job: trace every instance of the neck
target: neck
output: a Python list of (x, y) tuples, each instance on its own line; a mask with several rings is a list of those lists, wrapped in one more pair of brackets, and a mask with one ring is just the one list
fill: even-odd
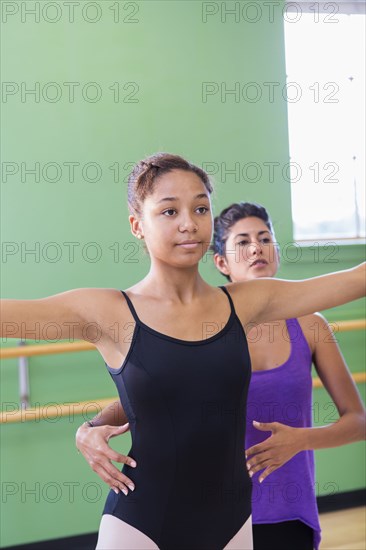
[(145, 291), (155, 296), (174, 301), (185, 302), (191, 301), (195, 296), (198, 293), (208, 286), (202, 278), (199, 272), (197, 264), (191, 267), (184, 268), (180, 268), (163, 264), (157, 261), (153, 261), (149, 272), (145, 278), (135, 287), (141, 291)]

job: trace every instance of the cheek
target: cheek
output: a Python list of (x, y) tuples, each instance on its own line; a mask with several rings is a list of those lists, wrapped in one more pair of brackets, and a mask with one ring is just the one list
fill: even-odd
[(212, 237), (213, 227), (213, 221), (211, 216), (203, 216), (199, 221), (199, 230), (201, 234), (205, 239), (207, 241), (211, 241)]
[(279, 253), (275, 246), (271, 246), (267, 253), (268, 259), (268, 260), (275, 269), (277, 269), (279, 266)]
[(236, 259), (234, 254), (229, 260), (227, 255), (227, 266), (229, 270), (229, 274), (232, 282), (243, 282), (249, 278), (248, 263), (240, 258), (240, 254), (238, 253)]
[(165, 217), (155, 216), (150, 217), (143, 220), (143, 227), (146, 234), (148, 236), (162, 235), (168, 233), (172, 224), (167, 222), (171, 221)]
[(147, 235), (147, 240), (152, 251), (154, 251), (158, 254), (170, 254), (174, 247), (178, 239), (176, 226), (174, 221), (170, 219), (166, 220), (160, 220), (159, 219), (160, 223), (156, 223), (151, 226)]
[(228, 265), (230, 270), (233, 274), (236, 273), (242, 273), (247, 270), (248, 265), (247, 261), (245, 257), (246, 255), (244, 250), (238, 249), (233, 251), (230, 255), (230, 257), (228, 254)]
[(250, 249), (247, 247), (236, 247), (235, 254), (235, 260), (237, 264), (243, 265), (247, 266), (250, 256)]

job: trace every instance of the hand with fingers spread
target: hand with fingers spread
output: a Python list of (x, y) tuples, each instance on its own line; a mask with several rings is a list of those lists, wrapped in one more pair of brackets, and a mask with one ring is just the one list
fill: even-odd
[(113, 426), (107, 425), (91, 427), (84, 423), (79, 428), (76, 434), (76, 445), (78, 449), (82, 454), (93, 470), (102, 480), (110, 486), (113, 491), (117, 494), (121, 491), (127, 496), (129, 488), (132, 492), (135, 488), (134, 483), (115, 466), (112, 461), (122, 463), (132, 467), (137, 467), (136, 463), (131, 457), (120, 454), (112, 449), (108, 444), (108, 440), (129, 431), (129, 424), (127, 423), (121, 426)]
[(261, 443), (253, 446), (246, 450), (247, 466), (250, 477), (255, 473), (261, 470), (264, 470), (260, 476), (258, 481), (262, 482), (267, 476), (287, 462), (300, 451), (303, 450), (300, 441), (302, 432), (301, 428), (293, 428), (279, 422), (263, 423), (253, 421), (254, 427), (260, 431), (271, 432), (271, 436)]

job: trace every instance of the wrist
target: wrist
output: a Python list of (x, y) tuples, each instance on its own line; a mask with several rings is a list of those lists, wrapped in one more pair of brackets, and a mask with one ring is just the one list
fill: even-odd
[(309, 428), (297, 428), (296, 430), (298, 446), (298, 452), (302, 451), (309, 450), (312, 448), (310, 442), (310, 433)]
[(90, 429), (95, 426), (91, 426), (88, 421), (85, 421), (78, 427), (77, 432), (85, 431)]
[(78, 451), (79, 454), (80, 452), (79, 446), (82, 444), (86, 431), (90, 429), (90, 428), (85, 422), (79, 426), (76, 432), (75, 437), (75, 444)]

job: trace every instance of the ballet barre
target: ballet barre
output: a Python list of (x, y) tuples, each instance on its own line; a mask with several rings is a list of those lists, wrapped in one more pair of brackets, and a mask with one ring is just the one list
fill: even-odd
[[(94, 344), (84, 341), (78, 341), (62, 343), (41, 344), (4, 348), (0, 348), (0, 359), (6, 359), (20, 357), (27, 357), (39, 355), (66, 353), (70, 353), (82, 351), (89, 351), (97, 349)], [(360, 319), (356, 320), (352, 320), (332, 322), (328, 323), (332, 329), (334, 334), (341, 332), (356, 331), (366, 329), (366, 319)]]
[[(0, 348), (0, 359), (19, 358), (20, 405), (17, 409), (6, 410), (0, 413), (0, 424), (6, 424), (33, 421), (49, 420), (74, 415), (83, 415), (93, 412), (99, 412), (106, 406), (116, 401), (118, 397), (96, 399), (80, 402), (74, 402), (61, 404), (51, 403), (45, 406), (29, 407), (29, 382), (27, 357), (43, 355), (91, 351), (96, 350), (96, 346), (90, 342), (80, 341), (52, 344), (26, 345), (24, 341), (20, 341), (18, 347)], [(366, 319), (329, 322), (334, 334), (341, 332), (356, 331), (366, 329)], [(351, 373), (355, 384), (366, 383), (366, 372)], [(313, 380), (313, 388), (322, 388), (321, 379), (316, 376)]]
[[(37, 422), (51, 420), (58, 418), (76, 415), (85, 415), (86, 420), (89, 413), (98, 413), (106, 406), (118, 400), (118, 396), (114, 397), (79, 402), (73, 402), (62, 404), (52, 403), (42, 407), (28, 408), (19, 408), (0, 413), (0, 424), (7, 424), (33, 421)], [(352, 377), (355, 383), (366, 383), (366, 373), (361, 373), (353, 373)], [(313, 388), (322, 388), (322, 383), (319, 378), (313, 378)]]
[(97, 349), (94, 344), (84, 341), (75, 341), (75, 342), (48, 344), (39, 344), (23, 346), (21, 349), (18, 347), (0, 348), (0, 359), (6, 359), (20, 357), (28, 357), (37, 355), (45, 355), (65, 353), (70, 353), (82, 351), (89, 351)]

